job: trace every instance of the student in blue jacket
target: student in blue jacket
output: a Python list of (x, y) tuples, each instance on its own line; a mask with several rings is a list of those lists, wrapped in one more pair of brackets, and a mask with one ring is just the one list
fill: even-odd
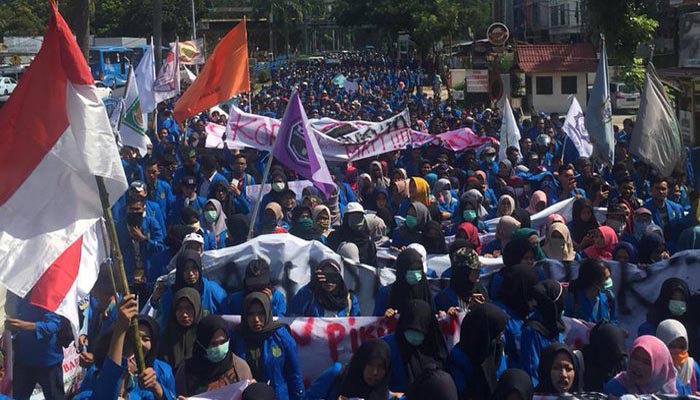
[(534, 385), (539, 384), (538, 368), (542, 351), (545, 347), (552, 343), (564, 341), (564, 333), (565, 327), (561, 317), (566, 297), (566, 290), (560, 283), (555, 280), (548, 279), (535, 285), (532, 290), (532, 298), (536, 303), (534, 312), (523, 326), (521, 336), (521, 368), (530, 374)]
[(222, 311), (222, 305), (227, 296), (225, 290), (216, 282), (202, 276), (201, 257), (199, 253), (193, 250), (186, 250), (182, 249), (178, 255), (176, 263), (175, 283), (170, 287), (166, 289), (161, 298), (156, 298), (155, 293), (150, 302), (158, 309), (158, 320), (161, 325), (165, 325), (169, 319), (172, 311), (172, 306), (173, 294), (182, 288), (187, 287), (195, 288), (199, 293), (201, 297), (202, 309), (209, 314), (220, 314)]
[(700, 388), (700, 367), (697, 362), (688, 353), (688, 334), (683, 324), (675, 319), (668, 319), (661, 322), (658, 326), (656, 332), (656, 336), (668, 347), (676, 372), (676, 387), (680, 396), (698, 396)]
[(386, 341), (391, 350), (391, 363), (392, 367), (389, 382), (389, 387), (392, 392), (406, 392), (415, 379), (419, 377), (424, 370), (437, 368), (442, 370), (446, 364), (448, 353), (445, 341), (430, 304), (421, 300), (411, 300), (401, 312), (396, 330), (393, 334), (386, 335), (382, 339)]
[(567, 296), (565, 314), (572, 318), (577, 318), (595, 324), (605, 322), (617, 323), (615, 301), (614, 296), (611, 290), (612, 285), (612, 281), (609, 270), (605, 263), (599, 259), (585, 259), (580, 264), (578, 278), (572, 283), (570, 291)]
[[(264, 259), (255, 259), (250, 261), (246, 268), (243, 283), (243, 290), (236, 291), (229, 295), (224, 303), (223, 310), (223, 314), (241, 315), (244, 297), (253, 292), (262, 292), (269, 296), (273, 315), (277, 317), (284, 317), (287, 311), (286, 298), (284, 292), (278, 288), (272, 286), (269, 265)], [(233, 270), (229, 278), (230, 283), (237, 287), (236, 282), (230, 282), (233, 280), (237, 281), (237, 270)]]
[(467, 240), (461, 239), (456, 239), (451, 245), (449, 254), (451, 266), (443, 275), (443, 278), (449, 270), (450, 274), (450, 282), (448, 287), (444, 289), (435, 296), (434, 302), (437, 310), (456, 316), (459, 312), (468, 310), (472, 304), (477, 304), (488, 300), (488, 295), (483, 285), (479, 282), (481, 265), (478, 254)]
[(290, 315), (316, 317), (336, 317), (359, 316), (360, 312), (358, 301), (355, 295), (348, 290), (344, 282), (340, 265), (336, 260), (328, 259), (320, 262), (311, 276), (311, 282), (299, 290), (290, 303)]
[(340, 362), (335, 363), (313, 382), (307, 392), (307, 400), (337, 399), (340, 395), (346, 398), (361, 398), (367, 400), (387, 400), (389, 396), (388, 382), (391, 368), (391, 351), (387, 343), (380, 339), (371, 339), (360, 346), (354, 354), (346, 367)]
[(456, 385), (460, 398), (489, 399), (496, 390), (498, 378), (506, 369), (506, 358), (503, 351), (504, 343), (503, 337), (508, 315), (496, 306), (488, 303), (477, 305), (465, 316), (461, 326), (460, 342), (451, 350), (448, 362), (448, 370)]
[(223, 210), (220, 202), (216, 199), (209, 199), (205, 205), (203, 215), (203, 226), (205, 230), (212, 233), (215, 241), (215, 249), (221, 249), (226, 247), (226, 243), (228, 231), (227, 225), (226, 223), (227, 217)]
[(297, 357), (297, 346), (287, 325), (273, 319), (269, 297), (265, 294), (258, 292), (247, 294), (244, 302), (242, 322), (236, 333), (233, 341), (235, 353), (247, 362), (256, 381), (267, 382), (274, 388), (278, 400), (299, 400), (304, 399), (305, 393), (300, 364)]
[(405, 248), (398, 256), (395, 262), (396, 274), (396, 278), (395, 282), (379, 289), (375, 301), (375, 305), (373, 315), (378, 316), (384, 315), (387, 317), (392, 317), (398, 313), (401, 313), (411, 300), (417, 299), (427, 302), (434, 309), (432, 305), (432, 295), (426, 273), (426, 269), (423, 264), (422, 256), (415, 248)]

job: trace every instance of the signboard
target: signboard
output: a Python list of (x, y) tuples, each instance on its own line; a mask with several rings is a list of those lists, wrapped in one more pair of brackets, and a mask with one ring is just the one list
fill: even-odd
[(464, 100), (465, 97), (464, 92), (463, 90), (452, 90), (451, 92), (453, 100)]
[(487, 38), (490, 43), (495, 46), (502, 46), (506, 43), (509, 38), (509, 31), (506, 25), (500, 22), (495, 22), (488, 27), (486, 35)]
[(489, 70), (477, 70), (471, 69), (466, 71), (466, 93), (484, 93), (488, 92), (489, 82)]
[(700, 12), (682, 14), (679, 19), (679, 67), (684, 68), (700, 68)]
[(693, 116), (691, 111), (683, 110), (679, 110), (678, 116), (679, 124), (682, 138), (685, 144), (689, 144), (691, 145), (696, 142), (693, 133)]

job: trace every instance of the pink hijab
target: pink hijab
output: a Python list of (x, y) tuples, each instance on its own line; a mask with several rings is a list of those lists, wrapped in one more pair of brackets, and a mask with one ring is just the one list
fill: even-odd
[(481, 246), (478, 229), (470, 222), (464, 222), (457, 226), (459, 227), (456, 230), (465, 232), (467, 236), (467, 240), (474, 246), (477, 253), (481, 255)]
[(612, 251), (615, 246), (618, 242), (618, 238), (616, 233), (611, 227), (605, 226), (601, 226), (596, 229), (602, 234), (605, 244), (604, 248), (600, 248), (594, 245), (587, 247), (584, 251), (587, 257), (592, 258), (599, 258), (608, 260), (612, 259)]
[(634, 342), (629, 353), (630, 355), (638, 348), (643, 350), (651, 357), (651, 379), (649, 383), (643, 387), (638, 387), (628, 376), (628, 371), (620, 372), (614, 379), (618, 380), (627, 390), (629, 394), (653, 394), (657, 393), (677, 395), (676, 380), (676, 374), (672, 358), (668, 349), (660, 339), (650, 335), (644, 335), (637, 338)]
[(536, 207), (539, 202), (544, 202), (546, 208), (547, 204), (547, 195), (542, 191), (538, 191), (540, 190), (534, 192), (530, 200), (529, 206), (525, 210), (532, 215), (536, 214), (538, 212), (536, 208)]

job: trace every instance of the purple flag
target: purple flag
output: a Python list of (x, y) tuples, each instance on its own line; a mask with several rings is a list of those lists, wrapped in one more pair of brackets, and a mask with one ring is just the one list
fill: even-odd
[(335, 190), (336, 186), (325, 162), (315, 136), (310, 132), (308, 120), (296, 90), (290, 100), (280, 125), (273, 151), (274, 158), (287, 167), (314, 183), (327, 197)]

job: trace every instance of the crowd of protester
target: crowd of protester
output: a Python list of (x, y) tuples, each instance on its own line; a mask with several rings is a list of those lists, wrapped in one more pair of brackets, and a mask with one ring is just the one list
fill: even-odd
[[(206, 113), (180, 127), (166, 108), (161, 108), (152, 147), (145, 158), (127, 146), (120, 151), (130, 188), (112, 208), (129, 284), (142, 304), (148, 299), (154, 315), (140, 315), (137, 297), (114, 294), (109, 268), (103, 268), (85, 306), (79, 346), (80, 362), (86, 372), (75, 399), (174, 399), (192, 396), (244, 380), (259, 382), (247, 388), (244, 398), (267, 399), (458, 399), (531, 399), (534, 395), (561, 396), (595, 391), (615, 398), (627, 394), (699, 395), (700, 368), (693, 358), (700, 349), (694, 291), (684, 279), (666, 279), (641, 326), (630, 332), (618, 327), (619, 306), (612, 279), (611, 260), (645, 267), (683, 250), (700, 248), (700, 195), (688, 188), (684, 169), (666, 178), (633, 159), (627, 149), (634, 122), (628, 119), (616, 134), (615, 165), (604, 168), (580, 156), (565, 139), (559, 115), (519, 118), (522, 138), (518, 146), (506, 149), (507, 158), (499, 160), (497, 144), (455, 153), (436, 145), (411, 148), (345, 164), (329, 164), (337, 186), (328, 198), (312, 186), (297, 194), (288, 185), (300, 177), (274, 162), (269, 174), (270, 191), (263, 196), (258, 217), (252, 220), (253, 202), (246, 197), (246, 188), (261, 183), (268, 155), (255, 149), (205, 149), (205, 122), (226, 123), (223, 112)], [(310, 118), (380, 121), (408, 108), (413, 129), (435, 134), (463, 126), (498, 139), (500, 111), (484, 107), (465, 107), (422, 91), (435, 80), (414, 66), (400, 67), (379, 54), (345, 55), (339, 65), (294, 64), (272, 71), (272, 83), (238, 104), (244, 110), (280, 119), (293, 89), (297, 88)], [(316, 380), (305, 385), (295, 342), (288, 326), (273, 317), (347, 317), (363, 315), (358, 298), (344, 281), (342, 262), (321, 259), (311, 272), (310, 283), (293, 295), (276, 286), (267, 261), (258, 258), (247, 264), (242, 282), (217, 281), (204, 277), (201, 252), (244, 244), (251, 226), (255, 235), (288, 233), (306, 240), (316, 240), (351, 261), (381, 268), (376, 251), (386, 247), (396, 252), (394, 284), (378, 288), (372, 315), (398, 319), (396, 331), (384, 337), (362, 343), (348, 364), (334, 363)], [(49, 399), (63, 399), (61, 318), (21, 300), (15, 317), (7, 319), (6, 326), (15, 332), (14, 397), (26, 400), (37, 382)], [(588, 345), (576, 350), (564, 343), (564, 316), (584, 321), (591, 329)], [(544, 234), (532, 228), (531, 217), (551, 205), (574, 197), (571, 219), (549, 214)], [(426, 254), (448, 254), (451, 268), (440, 276), (450, 281), (436, 296), (429, 283), (437, 275), (426, 262)], [(439, 328), (437, 316), (464, 314), (458, 344), (450, 350)], [(546, 277), (541, 266), (549, 260), (579, 265), (577, 277), (561, 282)], [(146, 370), (138, 375), (133, 338), (128, 333), (130, 321), (137, 318)], [(485, 270), (480, 258), (502, 258), (503, 267), (486, 281), (479, 278)], [(499, 218), (492, 242), (480, 243), (491, 218)], [(350, 93), (333, 82), (339, 73), (359, 87)], [(220, 315), (242, 315), (240, 327), (230, 331)], [(174, 269), (175, 281), (170, 287), (156, 286), (156, 279)], [(603, 218), (595, 217), (601, 207), (607, 210)]]

